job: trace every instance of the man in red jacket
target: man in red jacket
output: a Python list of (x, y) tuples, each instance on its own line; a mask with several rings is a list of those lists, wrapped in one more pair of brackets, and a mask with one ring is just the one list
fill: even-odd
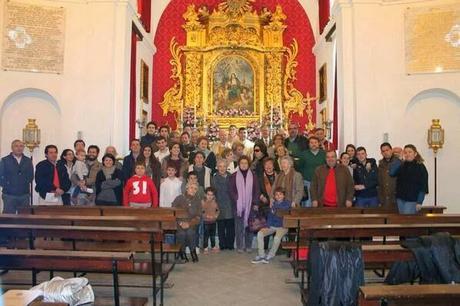
[(151, 178), (145, 175), (145, 166), (142, 164), (136, 164), (135, 169), (135, 174), (129, 179), (125, 185), (124, 189), (123, 200), (123, 205), (129, 207), (141, 208), (158, 207), (158, 193), (156, 188)]

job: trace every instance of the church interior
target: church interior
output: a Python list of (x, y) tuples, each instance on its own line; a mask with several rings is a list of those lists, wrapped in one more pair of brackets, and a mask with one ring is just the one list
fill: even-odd
[[(460, 172), (460, 46), (460, 0), (0, 0), (0, 197), (0, 305), (333, 305), (458, 305), (460, 291), (460, 193), (454, 176)], [(427, 263), (427, 257), (439, 258), (443, 262)]]

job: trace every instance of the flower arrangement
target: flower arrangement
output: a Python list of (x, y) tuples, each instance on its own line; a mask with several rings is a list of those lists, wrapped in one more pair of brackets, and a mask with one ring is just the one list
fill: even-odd
[(260, 138), (260, 133), (261, 123), (258, 121), (251, 121), (253, 122), (249, 122), (247, 126), (248, 138), (249, 140), (254, 141), (259, 138)]
[(221, 109), (217, 111), (217, 114), (221, 116), (226, 116), (230, 117), (237, 116), (251, 116), (255, 114), (246, 109)]
[(277, 128), (281, 127), (283, 123), (282, 121), (280, 108), (278, 107), (274, 107), (272, 112), (268, 112), (264, 117), (263, 120), (266, 125), (273, 128)]
[(213, 121), (209, 123), (207, 130), (207, 136), (209, 141), (212, 142), (216, 141), (218, 139), (219, 129), (219, 125), (214, 121)]
[(188, 127), (186, 126), (192, 127), (196, 125), (197, 121), (197, 120), (195, 116), (194, 109), (192, 108), (186, 108), (184, 109), (183, 118), (183, 127)]

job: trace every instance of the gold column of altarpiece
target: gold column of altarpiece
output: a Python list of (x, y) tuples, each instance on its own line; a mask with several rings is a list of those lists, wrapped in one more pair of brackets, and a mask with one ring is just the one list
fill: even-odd
[(289, 47), (283, 46), (283, 33), (286, 28), (284, 22), (287, 18), (279, 4), (274, 12), (264, 9), (259, 13), (253, 10), (250, 4), (253, 0), (229, 0), (223, 2), (211, 13), (205, 5), (197, 9), (192, 3), (183, 16), (185, 22), (183, 26), (187, 35), (186, 45), (181, 47), (173, 37), (170, 44), (173, 86), (165, 93), (161, 106), (164, 114), (174, 112), (177, 120), (182, 123), (184, 110), (193, 110), (195, 116), (205, 122), (214, 121), (222, 127), (226, 127), (232, 124), (243, 126), (255, 121), (261, 122), (268, 116), (273, 119), (274, 110), (278, 112), (282, 126), (289, 121), (290, 114), (297, 113), (303, 116), (305, 108), (308, 117), (307, 128), (313, 129), (314, 125), (312, 121), (313, 111), (311, 103), (316, 98), (311, 98), (308, 92), (305, 97), (295, 86), (298, 48), (298, 42), (294, 39)]

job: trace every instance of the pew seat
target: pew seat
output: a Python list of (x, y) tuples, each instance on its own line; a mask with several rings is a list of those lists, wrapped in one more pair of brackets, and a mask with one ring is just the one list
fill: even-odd
[(396, 285), (392, 286), (386, 285), (364, 286), (360, 287), (359, 302), (358, 306), (378, 306), (382, 305), (395, 306), (421, 305), (426, 306), (450, 306), (459, 305), (460, 293), (460, 285), (444, 284), (432, 284), (428, 285)]

